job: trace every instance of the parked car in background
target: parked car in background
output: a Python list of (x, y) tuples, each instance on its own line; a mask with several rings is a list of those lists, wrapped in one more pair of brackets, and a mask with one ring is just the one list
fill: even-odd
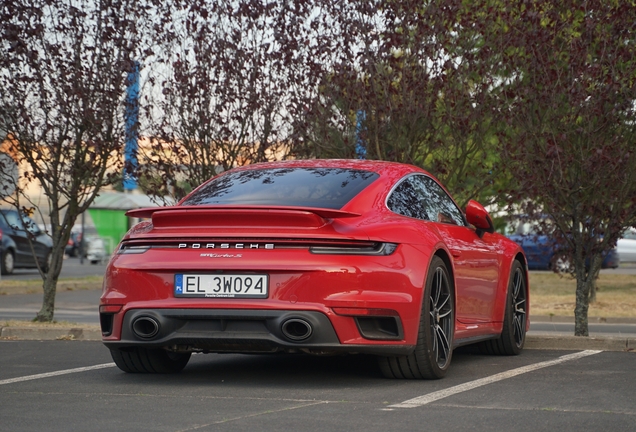
[(87, 260), (94, 264), (102, 263), (106, 261), (107, 255), (104, 241), (101, 237), (97, 236), (89, 236), (86, 238), (86, 242), (85, 246), (86, 250), (85, 252)]
[(34, 221), (27, 216), (20, 217), (17, 211), (16, 210), (0, 210), (0, 230), (1, 274), (12, 274), (15, 268), (37, 268), (38, 262), (43, 271), (47, 272), (50, 264), (52, 245), (52, 239), (38, 227)]
[(621, 262), (636, 262), (636, 229), (630, 227), (624, 234), (622, 238), (618, 240), (617, 245), (617, 249)]
[[(558, 246), (554, 240), (543, 234), (539, 234), (539, 230), (536, 222), (528, 221), (519, 218), (510, 223), (506, 229), (506, 233), (509, 238), (521, 245), (526, 255), (528, 263), (528, 268), (534, 270), (550, 270), (567, 271), (571, 264), (560, 257)], [(605, 254), (601, 268), (605, 269), (610, 268), (617, 268), (621, 260), (615, 247)]]
[(80, 253), (81, 248), (82, 234), (81, 232), (72, 232), (66, 247), (64, 253), (70, 257), (78, 257)]

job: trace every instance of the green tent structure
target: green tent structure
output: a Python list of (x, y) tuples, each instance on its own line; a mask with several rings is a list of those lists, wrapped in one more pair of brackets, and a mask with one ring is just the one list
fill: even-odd
[(137, 221), (126, 216), (125, 212), (132, 209), (158, 206), (148, 195), (133, 193), (114, 192), (103, 192), (94, 200), (89, 209), (89, 213), (98, 234), (104, 241), (107, 254), (111, 255), (119, 242), (126, 233)]

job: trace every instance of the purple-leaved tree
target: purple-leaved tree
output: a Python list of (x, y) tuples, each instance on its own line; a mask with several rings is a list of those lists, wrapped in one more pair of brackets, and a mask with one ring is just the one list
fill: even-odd
[[(50, 0), (13, 0), (0, 3), (0, 120), (8, 135), (7, 146), (21, 170), (17, 191), (4, 199), (19, 209), (37, 208), (48, 219), (53, 245), (52, 253), (46, 265), (41, 268), (44, 295), (42, 306), (34, 320), (53, 321), (57, 281), (62, 267), (64, 251), (77, 216), (88, 208), (102, 187), (121, 177), (122, 165), (121, 151), (124, 141), (124, 98), (127, 74), (134, 60), (143, 54), (138, 50), (144, 4), (137, 0), (107, 0), (96, 2), (89, 0), (64, 1)], [(47, 205), (31, 203), (25, 191), (31, 184), (41, 188)]]

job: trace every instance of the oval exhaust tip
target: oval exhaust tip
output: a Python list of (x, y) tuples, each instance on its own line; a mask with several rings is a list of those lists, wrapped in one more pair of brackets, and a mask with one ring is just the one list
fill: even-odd
[(303, 319), (297, 318), (293, 318), (287, 320), (282, 324), (281, 329), (284, 335), (289, 339), (293, 341), (301, 341), (306, 339), (310, 337), (313, 331), (312, 327), (310, 323)]
[(146, 316), (142, 316), (135, 319), (132, 324), (132, 329), (135, 335), (139, 337), (144, 339), (148, 339), (152, 338), (158, 334), (159, 330), (159, 323), (154, 318)]

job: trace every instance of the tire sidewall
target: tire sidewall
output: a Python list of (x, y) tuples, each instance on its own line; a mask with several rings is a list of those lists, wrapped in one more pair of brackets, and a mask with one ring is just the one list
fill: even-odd
[[(422, 312), (419, 329), (417, 346), (416, 350), (424, 350), (432, 372), (438, 378), (442, 378), (446, 373), (451, 363), (453, 348), (453, 343), (455, 328), (455, 305), (454, 286), (446, 265), (442, 259), (437, 256), (433, 256), (427, 277), (422, 303)], [(449, 285), (451, 308), (451, 319), (450, 334), (448, 340), (450, 347), (448, 357), (444, 366), (440, 367), (437, 362), (436, 354), (433, 349), (434, 339), (434, 335), (431, 330), (432, 322), (430, 314), (430, 300), (434, 276), (438, 268), (442, 268)]]
[[(506, 307), (504, 321), (504, 328), (502, 332), (502, 337), (507, 338), (504, 342), (511, 354), (516, 355), (520, 354), (525, 344), (526, 336), (527, 314), (527, 276), (524, 271), (523, 266), (517, 261), (515, 261), (512, 267), (509, 279), (506, 301)], [(523, 338), (520, 345), (517, 345), (514, 333), (514, 300), (513, 296), (514, 286), (514, 279), (518, 270), (520, 270), (524, 279), (523, 282), (523, 287), (525, 292), (526, 312), (526, 321), (524, 321), (523, 330)]]
[[(1, 270), (2, 274), (8, 275), (13, 273), (13, 272), (15, 268), (15, 259), (12, 251), (8, 250), (5, 250), (2, 255)], [(9, 261), (11, 262), (7, 262), (7, 259), (11, 260)]]

